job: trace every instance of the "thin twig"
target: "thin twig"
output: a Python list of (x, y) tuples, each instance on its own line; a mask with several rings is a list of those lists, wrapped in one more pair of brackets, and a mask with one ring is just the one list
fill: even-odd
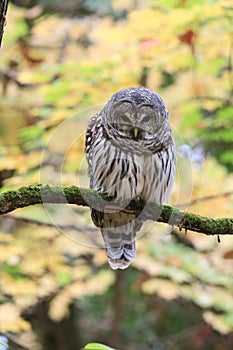
[(6, 218), (10, 218), (10, 219), (19, 221), (25, 223), (34, 224), (40, 226), (50, 227), (54, 228), (55, 227), (61, 230), (72, 231), (72, 230), (76, 230), (80, 232), (84, 231), (87, 232), (96, 232), (97, 230), (97, 228), (86, 225), (80, 224), (81, 225), (69, 224), (61, 224), (57, 223), (55, 224), (52, 222), (44, 221), (33, 218), (26, 217), (12, 214), (6, 214), (8, 215), (4, 217)]
[(181, 208), (185, 208), (185, 207), (193, 205), (200, 202), (207, 201), (219, 198), (220, 197), (227, 197), (233, 195), (233, 191), (228, 191), (226, 192), (220, 193), (213, 195), (205, 196), (197, 198), (194, 199), (189, 202), (184, 203), (176, 204), (176, 207)]
[(180, 332), (177, 333), (173, 335), (167, 337), (167, 336), (162, 338), (164, 344), (165, 344), (170, 347), (170, 346), (174, 345), (174, 348), (177, 348), (177, 346), (179, 343), (183, 343), (191, 338), (195, 337), (195, 336), (204, 334), (212, 332), (211, 327), (203, 323), (202, 323), (195, 326), (193, 326), (186, 328)]

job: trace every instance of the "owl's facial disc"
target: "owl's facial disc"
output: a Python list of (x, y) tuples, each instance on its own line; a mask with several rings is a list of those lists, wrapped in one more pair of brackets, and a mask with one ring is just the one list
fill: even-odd
[(159, 128), (160, 122), (160, 116), (158, 112), (149, 105), (139, 105), (139, 106), (127, 101), (123, 101), (115, 104), (115, 109), (111, 116), (112, 126), (123, 136), (133, 140), (138, 141), (142, 140), (155, 134)]

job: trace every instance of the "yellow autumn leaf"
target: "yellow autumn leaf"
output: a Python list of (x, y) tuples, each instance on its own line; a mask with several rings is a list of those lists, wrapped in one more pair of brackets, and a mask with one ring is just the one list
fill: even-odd
[(31, 328), (30, 324), (24, 320), (20, 317), (20, 313), (18, 309), (15, 304), (9, 303), (5, 303), (0, 305), (0, 327), (2, 331), (8, 331), (17, 333), (17, 332), (30, 330)]
[(92, 271), (90, 267), (87, 265), (77, 265), (79, 266), (74, 266), (71, 271), (72, 276), (73, 280), (82, 280), (88, 278)]
[(86, 281), (85, 286), (85, 294), (89, 295), (102, 294), (114, 281), (114, 275), (113, 271), (109, 270), (103, 270), (91, 277)]
[(54, 297), (50, 303), (49, 308), (48, 314), (52, 321), (53, 320), (54, 322), (58, 322), (69, 315), (69, 305), (73, 299), (71, 295), (68, 293), (66, 293), (66, 289), (64, 289), (58, 294)]
[(106, 264), (106, 254), (104, 249), (96, 249), (95, 252), (93, 259), (93, 263), (97, 266), (101, 266), (105, 264)]
[(165, 280), (154, 278), (144, 282), (143, 283), (141, 287), (143, 292), (147, 294), (156, 294), (165, 299), (170, 300), (177, 298), (180, 294), (179, 290), (179, 286), (176, 285), (172, 282), (168, 280)]
[(217, 331), (224, 335), (229, 333), (233, 331), (233, 329), (226, 321), (223, 315), (219, 315), (211, 311), (204, 311), (203, 316), (204, 320), (209, 324)]
[(29, 253), (22, 262), (20, 266), (22, 273), (24, 273), (31, 276), (41, 276), (44, 272), (46, 268), (45, 263), (45, 258), (43, 258), (42, 254), (34, 253), (35, 254), (29, 252)]
[(12, 278), (10, 282), (9, 280), (7, 284), (6, 283), (4, 289), (6, 294), (21, 296), (27, 296), (36, 295), (37, 293), (37, 285), (35, 281), (32, 281), (28, 279), (19, 280), (15, 279)]
[(56, 280), (55, 276), (54, 276), (50, 274), (46, 274), (37, 280), (37, 293), (38, 297), (43, 298), (50, 295), (55, 293), (55, 292), (59, 287), (58, 281)]
[(134, 263), (135, 267), (139, 269), (140, 270), (144, 270), (148, 271), (149, 274), (153, 276), (157, 276), (161, 274), (163, 270), (163, 264), (157, 260), (155, 265), (154, 260), (154, 259), (147, 255), (145, 257), (143, 254), (143, 258), (140, 259), (140, 255), (139, 258)]

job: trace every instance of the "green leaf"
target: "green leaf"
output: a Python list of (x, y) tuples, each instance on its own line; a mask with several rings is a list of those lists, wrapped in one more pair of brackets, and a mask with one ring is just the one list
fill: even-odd
[(56, 276), (56, 280), (57, 280), (60, 286), (64, 286), (69, 285), (72, 281), (72, 276), (70, 274), (66, 273), (58, 273)]
[(4, 38), (5, 42), (9, 43), (9, 44), (14, 42), (17, 41), (18, 38), (21, 38), (25, 36), (28, 32), (28, 26), (25, 20), (23, 19), (16, 19), (14, 23), (14, 28), (11, 30), (7, 30), (5, 31)]
[(40, 126), (36, 125), (30, 125), (32, 126), (22, 127), (19, 131), (19, 135), (20, 141), (24, 148), (24, 149), (28, 150), (32, 148), (37, 142), (37, 144), (41, 144), (41, 136), (43, 132), (43, 130)]
[(11, 277), (17, 280), (24, 280), (25, 278), (21, 271), (21, 267), (17, 264), (17, 265), (10, 264), (6, 262), (5, 261), (2, 265), (2, 270), (9, 274)]
[(90, 343), (86, 345), (84, 349), (85, 350), (114, 350), (114, 349), (102, 344), (96, 343)]

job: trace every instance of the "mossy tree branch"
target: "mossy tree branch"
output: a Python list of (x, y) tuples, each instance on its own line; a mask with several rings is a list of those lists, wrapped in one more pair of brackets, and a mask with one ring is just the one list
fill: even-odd
[(159, 206), (154, 203), (145, 203), (141, 201), (138, 202), (132, 201), (125, 205), (107, 197), (106, 195), (100, 194), (93, 190), (89, 189), (84, 189), (76, 186), (64, 187), (66, 186), (43, 185), (38, 184), (23, 187), (17, 190), (6, 191), (0, 195), (0, 215), (6, 214), (18, 208), (22, 208), (30, 205), (50, 203), (59, 204), (75, 204), (81, 206), (86, 206), (98, 208), (101, 210), (121, 210), (125, 212), (135, 213), (137, 215), (141, 215), (142, 220), (148, 220), (148, 219), (170, 224), (184, 229), (202, 233), (208, 235), (214, 235), (233, 234), (233, 218), (210, 218), (182, 211), (167, 205)]

